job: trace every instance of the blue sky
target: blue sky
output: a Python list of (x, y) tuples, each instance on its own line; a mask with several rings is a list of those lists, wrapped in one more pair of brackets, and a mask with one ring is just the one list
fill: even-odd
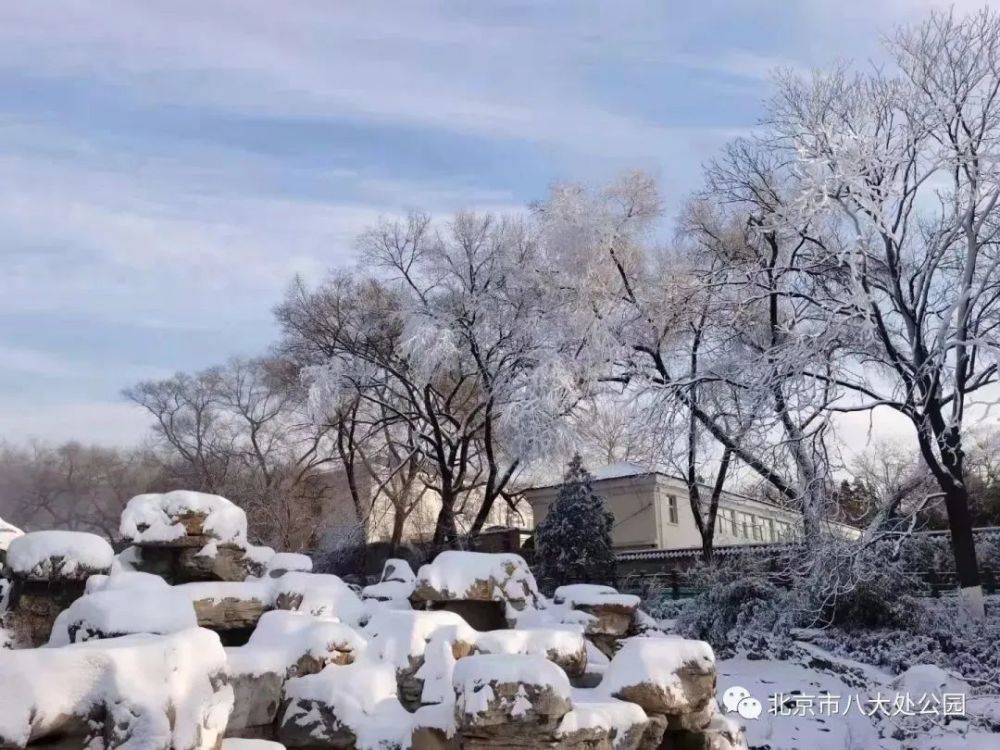
[(699, 166), (727, 140), (752, 126), (769, 91), (768, 74), (778, 66), (804, 71), (836, 60), (877, 58), (880, 34), (938, 4), (931, 0), (663, 0), (652, 2), (566, 0), (439, 2), (216, 0), (125, 0), (36, 2), (10, 0), (0, 10), (0, 438), (129, 443), (144, 435), (145, 417), (118, 396), (126, 384), (261, 351), (276, 335), (270, 313), (294, 273), (318, 280), (331, 267), (351, 263), (353, 237), (376, 217), (418, 207), (442, 216), (461, 207), (505, 210), (544, 196), (549, 184), (559, 180), (602, 181), (623, 169), (641, 167), (659, 175), (671, 213), (698, 183)]

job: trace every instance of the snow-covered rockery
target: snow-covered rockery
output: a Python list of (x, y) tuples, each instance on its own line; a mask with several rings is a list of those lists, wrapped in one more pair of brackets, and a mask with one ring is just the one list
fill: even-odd
[[(179, 490), (171, 492), (142, 494), (131, 499), (122, 514), (120, 532), (123, 539), (133, 545), (123, 559), (123, 563), (134, 569), (155, 573), (175, 583), (216, 580), (241, 581), (248, 576), (263, 576), (275, 553), (270, 548), (251, 545), (247, 540), (247, 520), (244, 511), (226, 498), (217, 495)], [(279, 561), (289, 569), (301, 569), (305, 563), (299, 555)]]
[(12, 543), (14, 596), (0, 626), (21, 623), (13, 650), (0, 651), (0, 748), (27, 748), (59, 738), (60, 747), (91, 747), (106, 750), (216, 750), (270, 748), (397, 750), (432, 748), (547, 747), (596, 750), (636, 750), (660, 746), (728, 748), (743, 747), (740, 732), (716, 714), (714, 657), (707, 644), (671, 638), (645, 625), (634, 600), (604, 586), (566, 586), (555, 602), (543, 598), (525, 561), (518, 556), (446, 551), (415, 574), (403, 560), (388, 560), (380, 580), (359, 594), (338, 577), (311, 573), (311, 561), (303, 555), (279, 554), (261, 562), (257, 576), (207, 566), (202, 580), (186, 581), (185, 550), (207, 556), (226, 550), (252, 555), (241, 514), (225, 499), (192, 493), (142, 496), (129, 504), (123, 524), (134, 546), (115, 558), (104, 540), (87, 535), (29, 534)]

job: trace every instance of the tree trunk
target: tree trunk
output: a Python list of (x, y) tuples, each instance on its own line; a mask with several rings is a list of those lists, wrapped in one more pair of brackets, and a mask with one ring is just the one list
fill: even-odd
[(955, 560), (961, 599), (964, 607), (970, 616), (978, 620), (983, 620), (985, 616), (984, 602), (975, 547), (972, 518), (969, 508), (968, 492), (964, 484), (953, 484), (945, 490), (945, 501), (948, 517), (952, 549)]
[(398, 549), (402, 542), (405, 523), (407, 516), (398, 506), (394, 506), (393, 511), (393, 520), (391, 536), (391, 543), (394, 549)]
[(442, 494), (441, 499), (442, 506), (437, 518), (433, 540), (434, 548), (444, 548), (453, 549), (457, 548), (458, 535), (454, 511), (455, 499), (449, 494)]

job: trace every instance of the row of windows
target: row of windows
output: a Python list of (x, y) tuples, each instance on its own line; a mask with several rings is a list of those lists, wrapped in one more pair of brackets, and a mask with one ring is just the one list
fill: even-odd
[(736, 537), (753, 541), (767, 542), (778, 541), (788, 538), (792, 533), (792, 528), (790, 524), (770, 518), (757, 516), (751, 513), (740, 512), (730, 509), (720, 509), (719, 514), (716, 519), (716, 531)]
[[(716, 531), (720, 534), (728, 534), (735, 537), (754, 541), (771, 542), (789, 538), (792, 533), (791, 524), (773, 519), (730, 509), (720, 509), (716, 519)], [(678, 525), (678, 502), (676, 496), (670, 495), (668, 499), (667, 508), (668, 522), (672, 525)]]

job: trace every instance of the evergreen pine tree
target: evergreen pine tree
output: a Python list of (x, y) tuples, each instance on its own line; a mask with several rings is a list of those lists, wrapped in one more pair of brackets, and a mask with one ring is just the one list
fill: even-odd
[(612, 546), (611, 533), (614, 517), (607, 509), (605, 500), (594, 492), (592, 485), (593, 477), (583, 466), (580, 455), (575, 455), (571, 461), (558, 495), (545, 518), (536, 529), (537, 569), (541, 585), (550, 590), (558, 586), (575, 583), (588, 583), (614, 585), (616, 581), (616, 561)]

